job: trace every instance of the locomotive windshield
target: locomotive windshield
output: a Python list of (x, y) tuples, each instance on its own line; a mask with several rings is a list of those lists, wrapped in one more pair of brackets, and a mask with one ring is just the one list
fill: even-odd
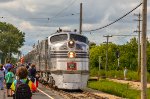
[(86, 37), (78, 35), (72, 34), (70, 36), (71, 41), (72, 40), (73, 40), (86, 43), (87, 45), (88, 43), (88, 41)]
[(67, 34), (58, 34), (60, 35), (55, 35), (50, 38), (50, 42), (53, 43), (55, 42), (67, 40), (68, 37)]

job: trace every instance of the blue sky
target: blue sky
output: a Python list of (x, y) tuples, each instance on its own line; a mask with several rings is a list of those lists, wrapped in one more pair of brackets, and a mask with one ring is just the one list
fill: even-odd
[[(70, 30), (79, 29), (79, 18), (80, 4), (82, 1), (83, 5), (83, 31), (88, 30), (95, 29), (106, 25), (112, 22), (125, 14), (130, 11), (142, 2), (142, 0), (0, 0), (0, 13), (1, 11), (0, 17), (3, 17), (0, 21), (10, 23), (17, 27), (21, 31), (25, 32), (25, 38), (26, 42), (24, 43), (25, 45), (21, 48), (19, 49), (21, 50), (23, 54), (25, 54), (32, 50), (32, 46), (34, 43), (37, 44), (38, 40), (42, 40), (49, 36), (51, 34), (55, 32), (59, 27), (63, 29), (68, 29)], [(134, 15), (134, 13), (138, 13), (142, 11), (142, 6), (140, 6), (140, 7), (124, 18), (116, 23), (106, 28), (96, 31), (89, 33), (91, 32), (83, 32), (83, 35), (86, 35), (89, 39), (89, 40), (98, 44), (102, 43), (106, 41), (105, 37), (102, 36), (107, 35), (135, 35), (137, 34), (132, 31), (136, 31), (138, 23), (133, 20), (138, 18)], [(127, 37), (114, 36), (109, 39), (109, 41), (118, 44), (123, 44), (130, 40), (133, 36)], [(147, 32), (148, 38), (150, 38), (150, 27), (149, 23), (150, 19), (150, 1), (148, 0), (148, 28), (147, 26), (148, 31)]]

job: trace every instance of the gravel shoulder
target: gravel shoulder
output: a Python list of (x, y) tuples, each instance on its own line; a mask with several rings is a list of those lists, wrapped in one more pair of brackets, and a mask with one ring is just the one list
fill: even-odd
[(100, 96), (105, 98), (106, 99), (123, 99), (123, 98), (113, 95), (106, 93), (96, 90), (89, 88), (88, 88), (84, 89), (84, 90), (92, 92), (92, 93)]

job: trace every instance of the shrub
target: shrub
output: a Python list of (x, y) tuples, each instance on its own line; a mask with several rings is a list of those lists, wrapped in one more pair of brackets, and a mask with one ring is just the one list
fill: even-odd
[[(123, 79), (124, 79), (124, 75), (123, 70), (117, 70), (119, 71), (115, 70), (112, 70), (104, 72), (106, 71), (104, 70), (97, 71), (99, 70), (97, 69), (91, 69), (90, 72), (90, 76), (95, 76), (99, 77), (100, 76), (101, 77), (106, 76), (108, 78)], [(127, 75), (127, 79), (129, 80), (136, 81), (140, 81), (140, 77), (142, 76), (138, 75), (138, 73), (134, 71), (128, 70)], [(147, 71), (147, 81), (150, 82), (150, 75)]]

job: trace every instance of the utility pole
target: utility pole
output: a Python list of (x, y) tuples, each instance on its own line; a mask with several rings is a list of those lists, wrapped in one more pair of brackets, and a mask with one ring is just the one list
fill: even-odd
[(101, 68), (101, 56), (99, 56), (99, 72)]
[(117, 67), (119, 70), (120, 62), (120, 53), (119, 49), (117, 49), (116, 54), (116, 55), (118, 62), (118, 67)]
[(79, 33), (82, 34), (82, 3), (80, 3), (80, 22)]
[(111, 42), (108, 42), (109, 38), (109, 37), (113, 37), (111, 35), (107, 35), (102, 37), (106, 37), (107, 39), (107, 41), (105, 42), (103, 43), (106, 43), (106, 59), (105, 71), (107, 71), (108, 65), (108, 43), (109, 43)]
[(134, 21), (138, 21), (138, 30), (137, 30), (133, 32), (138, 32), (138, 68), (137, 72), (138, 70), (138, 74), (139, 76), (141, 69), (140, 71), (141, 67), (141, 63), (140, 65), (141, 61), (141, 51), (140, 40), (141, 28), (140, 30), (141, 24), (140, 26), (141, 23), (139, 22), (143, 21), (141, 19), (141, 14), (140, 13), (138, 14), (133, 14), (138, 17), (138, 18), (139, 19)]
[(99, 68), (98, 77), (100, 77), (101, 65), (101, 60), (102, 56), (99, 56)]
[(141, 47), (141, 99), (147, 99), (147, 68), (146, 53), (146, 41), (147, 27), (147, 0), (143, 0), (142, 15), (142, 21), (143, 19), (142, 26), (142, 32)]

